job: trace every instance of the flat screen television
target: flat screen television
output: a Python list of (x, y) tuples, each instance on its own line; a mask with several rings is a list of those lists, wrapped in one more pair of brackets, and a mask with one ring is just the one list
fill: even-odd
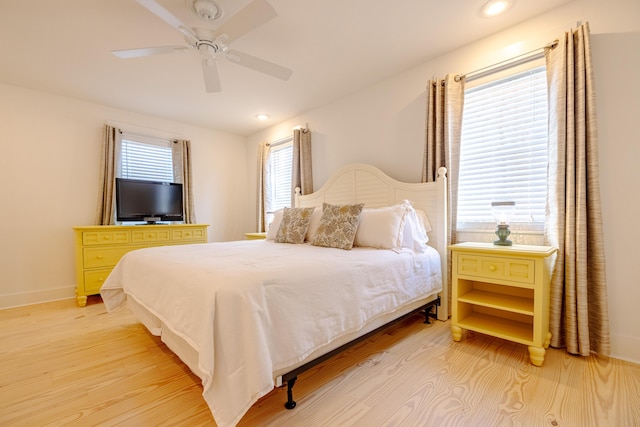
[(183, 186), (179, 183), (162, 182), (120, 178), (116, 178), (116, 221), (126, 221), (145, 222), (149, 224), (164, 221), (183, 221)]

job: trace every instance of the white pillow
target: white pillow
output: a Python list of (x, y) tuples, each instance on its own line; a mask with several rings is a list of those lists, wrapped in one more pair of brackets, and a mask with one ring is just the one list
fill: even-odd
[(312, 242), (315, 237), (317, 233), (318, 228), (320, 224), (323, 211), (321, 207), (316, 207), (312, 215), (306, 235), (305, 240), (308, 242)]
[(398, 204), (393, 206), (377, 208), (366, 208), (362, 211), (354, 242), (354, 246), (363, 246), (384, 249), (396, 249), (402, 246), (404, 236), (403, 231), (406, 217), (411, 208), (408, 204)]
[(415, 211), (420, 222), (422, 226), (426, 232), (430, 232), (432, 231), (432, 227), (430, 223), (429, 219), (426, 213), (423, 209), (415, 209)]
[(267, 231), (266, 240), (275, 240), (276, 237), (283, 218), (283, 209), (280, 209), (274, 212), (274, 218), (269, 226)]
[(407, 215), (407, 217), (403, 231), (403, 236), (402, 247), (409, 248), (417, 252), (422, 253), (425, 251), (429, 238), (428, 237), (427, 230), (431, 231), (431, 227), (425, 212), (423, 210), (410, 208), (410, 211)]

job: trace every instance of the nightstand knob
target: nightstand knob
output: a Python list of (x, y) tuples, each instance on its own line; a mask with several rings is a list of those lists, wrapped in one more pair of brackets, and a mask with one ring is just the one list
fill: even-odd
[(491, 265), (488, 267), (489, 271), (493, 271), (492, 272), (496, 271), (496, 267), (495, 265)]

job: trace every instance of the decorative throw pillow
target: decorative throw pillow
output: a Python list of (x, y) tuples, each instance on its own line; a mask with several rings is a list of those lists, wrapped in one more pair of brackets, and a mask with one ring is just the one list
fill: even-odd
[(337, 248), (348, 250), (352, 248), (364, 204), (344, 205), (332, 205), (324, 202), (323, 207), (323, 212), (317, 232), (312, 242), (313, 245), (318, 246)]
[(304, 242), (307, 230), (314, 208), (284, 208), (282, 219), (275, 240), (276, 243), (290, 243), (299, 244)]

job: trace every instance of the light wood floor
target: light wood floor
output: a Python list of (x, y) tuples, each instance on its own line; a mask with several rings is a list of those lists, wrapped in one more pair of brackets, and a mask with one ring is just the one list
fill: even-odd
[[(549, 349), (543, 367), (531, 366), (525, 346), (471, 333), (460, 343), (451, 342), (448, 322), (427, 326), (415, 317), (301, 375), (293, 391), (299, 406), (291, 411), (283, 409), (287, 390), (278, 388), (254, 405), (242, 420), (241, 426), (577, 426), (640, 426), (640, 366), (614, 359), (573, 357), (562, 350)], [(202, 397), (200, 381), (159, 340), (148, 333), (127, 309), (108, 314), (98, 297), (90, 297), (87, 307), (79, 308), (70, 300), (0, 311), (0, 426), (93, 425), (143, 426), (178, 425), (186, 426), (215, 425)]]

